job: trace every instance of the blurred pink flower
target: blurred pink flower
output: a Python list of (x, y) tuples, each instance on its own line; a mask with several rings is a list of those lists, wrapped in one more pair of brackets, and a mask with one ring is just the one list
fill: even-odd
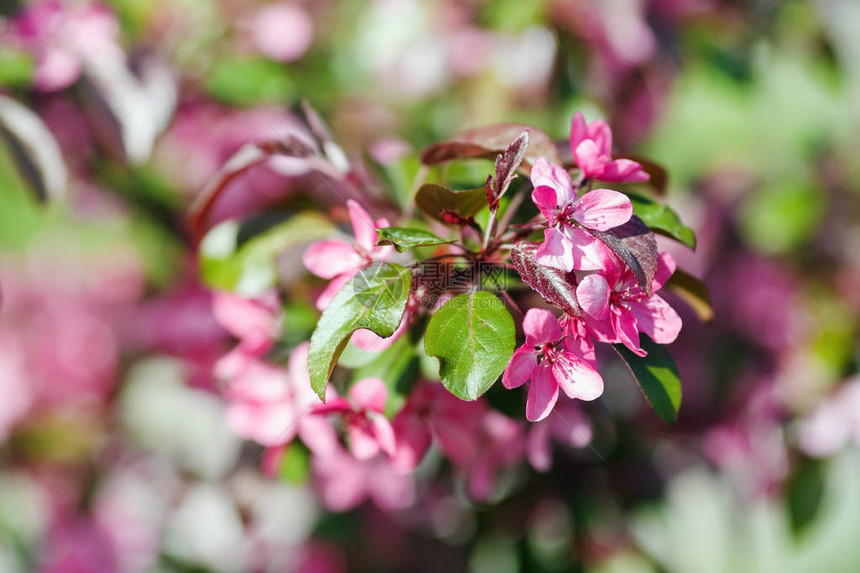
[(545, 240), (535, 255), (540, 264), (567, 271), (576, 270), (595, 270), (602, 269), (607, 258), (613, 257), (602, 243), (583, 228), (604, 231), (626, 223), (632, 215), (632, 204), (626, 196), (618, 192), (606, 189), (596, 189), (577, 199), (569, 174), (561, 167), (550, 163), (543, 157), (536, 161), (531, 173), (531, 178), (534, 188), (532, 199), (549, 222), (549, 227), (544, 231)]
[(381, 510), (393, 510), (402, 509), (409, 506), (414, 502), (415, 494), (413, 481), (410, 477), (396, 471), (389, 457), (381, 455), (361, 461), (338, 446), (326, 454), (313, 456), (312, 465), (315, 474), (318, 479), (318, 488), (324, 504), (332, 511), (346, 511), (355, 507), (367, 499), (371, 499)]
[(530, 463), (537, 471), (546, 472), (552, 467), (552, 443), (553, 439), (561, 444), (578, 448), (582, 448), (590, 444), (593, 435), (590, 421), (575, 402), (564, 402), (556, 407), (548, 417), (543, 420), (532, 425), (529, 431), (527, 441), (527, 456)]
[(653, 294), (649, 298), (639, 285), (630, 269), (619, 260), (607, 267), (603, 274), (592, 274), (583, 278), (577, 287), (576, 295), (584, 313), (589, 330), (602, 342), (622, 343), (635, 353), (641, 356), (646, 354), (639, 345), (639, 331), (643, 332), (659, 344), (669, 344), (675, 340), (683, 324), (677, 313), (657, 292), (675, 271), (675, 262), (668, 253), (661, 253), (653, 285)]
[(384, 218), (374, 221), (363, 207), (353, 200), (348, 200), (347, 204), (355, 238), (352, 242), (336, 239), (323, 240), (315, 243), (306, 250), (303, 256), (304, 265), (310, 272), (324, 279), (333, 279), (317, 300), (317, 309), (324, 310), (337, 293), (355, 274), (363, 266), (375, 261), (384, 261), (393, 250), (393, 246), (375, 246), (378, 239), (376, 228), (389, 227), (388, 221)]
[(579, 348), (562, 337), (562, 330), (559, 322), (549, 310), (532, 308), (528, 310), (523, 321), (523, 328), (526, 337), (525, 344), (516, 350), (501, 379), (506, 388), (516, 388), (531, 379), (526, 406), (526, 416), (529, 421), (535, 422), (545, 419), (553, 409), (558, 398), (560, 387), (570, 398), (591, 401), (603, 394), (603, 380), (592, 364), (586, 359)]
[(262, 6), (252, 17), (250, 23), (250, 29), (254, 45), (261, 54), (274, 60), (285, 62), (291, 62), (297, 60), (308, 50), (312, 43), (314, 34), (313, 22), (305, 10), (299, 6), (287, 2)]
[(337, 440), (334, 430), (325, 419), (307, 414), (319, 400), (311, 388), (307, 365), (308, 344), (304, 343), (292, 350), (287, 370), (267, 363), (255, 357), (249, 358), (226, 384), (224, 394), (228, 402), (227, 421), (232, 430), (241, 437), (253, 440), (268, 448), (289, 443), (298, 435), (306, 446), (314, 452), (324, 453), (332, 449)]
[(587, 125), (581, 112), (576, 112), (571, 123), (570, 146), (574, 160), (586, 179), (595, 179), (611, 182), (630, 182), (645, 181), (650, 177), (643, 171), (641, 165), (634, 161), (626, 159), (612, 160), (612, 135), (610, 127), (604, 120), (597, 120)]
[(801, 421), (798, 430), (798, 440), (801, 450), (812, 456), (820, 458), (831, 456), (839, 452), (850, 443), (860, 444), (860, 377), (855, 377), (842, 385), (830, 396), (826, 398), (806, 417)]
[(107, 532), (92, 522), (83, 518), (68, 517), (60, 519), (51, 526), (44, 548), (40, 555), (40, 561), (37, 571), (41, 573), (115, 573), (119, 570), (116, 551)]
[(30, 5), (12, 20), (10, 32), (13, 41), (33, 53), (37, 60), (34, 86), (43, 91), (55, 91), (67, 87), (76, 81), (82, 70), (85, 61), (115, 57), (122, 58), (122, 50), (118, 44), (119, 25), (113, 12), (101, 3), (84, 4), (47, 0)]
[(395, 451), (395, 436), (393, 428), (384, 414), (387, 392), (384, 382), (377, 378), (366, 378), (355, 383), (349, 391), (349, 400), (338, 396), (328, 397), (325, 403), (314, 406), (311, 413), (319, 415), (340, 414), (345, 424), (350, 449), (357, 459), (365, 460), (374, 457), (381, 451), (393, 457)]
[(33, 399), (32, 392), (32, 383), (29, 379), (25, 368), (24, 353), (19, 340), (10, 332), (0, 332), (0, 395), (2, 399), (0, 403), (0, 446), (7, 439), (13, 427), (27, 415)]

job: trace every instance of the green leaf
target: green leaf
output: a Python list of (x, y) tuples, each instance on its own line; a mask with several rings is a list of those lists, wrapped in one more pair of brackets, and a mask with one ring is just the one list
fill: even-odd
[(209, 231), (200, 246), (200, 265), (202, 278), (212, 288), (235, 291), (248, 296), (258, 295), (275, 284), (277, 279), (275, 264), (277, 256), (288, 249), (302, 248), (309, 243), (329, 236), (332, 229), (331, 223), (321, 215), (311, 212), (302, 212), (237, 246), (240, 227), (234, 220), (221, 223)]
[(445, 240), (429, 232), (420, 229), (395, 227), (377, 228), (379, 236), (378, 245), (392, 244), (399, 253), (415, 247), (430, 246), (451, 243), (455, 240)]
[(459, 295), (446, 302), (430, 319), (425, 336), (425, 352), (439, 359), (439, 373), (445, 387), (454, 395), (464, 400), (475, 400), (489, 389), (506, 367), (513, 354), (515, 343), (515, 327), (512, 317), (504, 305), (496, 296), (484, 291)]
[(260, 103), (277, 103), (286, 101), (292, 98), (296, 90), (296, 84), (290, 77), (282, 64), (262, 58), (229, 57), (217, 60), (205, 81), (206, 90), (216, 99), (228, 104), (237, 105), (248, 105)]
[(401, 323), (411, 285), (411, 270), (403, 266), (389, 263), (373, 263), (359, 271), (337, 294), (323, 313), (310, 341), (308, 364), (312, 388), (324, 401), (326, 385), (332, 372), (352, 333), (358, 329), (368, 329), (382, 337), (390, 337)]
[(662, 420), (673, 425), (677, 420), (682, 394), (681, 382), (675, 362), (665, 347), (654, 342), (646, 335), (640, 334), (641, 347), (648, 353), (646, 357), (639, 357), (622, 344), (612, 345), (627, 365), (650, 405)]
[(299, 442), (295, 441), (285, 450), (279, 469), (278, 474), (280, 481), (288, 484), (297, 485), (301, 485), (307, 482), (310, 472), (310, 453), (308, 449)]
[(472, 217), (487, 206), (486, 192), (483, 187), (461, 191), (456, 191), (437, 184), (428, 183), (422, 186), (415, 195), (415, 203), (424, 212), (442, 222), (447, 222), (443, 215), (447, 212), (455, 213), (463, 218)]
[(708, 289), (702, 280), (679, 268), (678, 267), (663, 287), (668, 289), (688, 304), (702, 322), (708, 322), (712, 320), (714, 313), (712, 306), (711, 297)]
[(688, 227), (683, 224), (677, 214), (667, 206), (641, 195), (630, 193), (629, 197), (633, 206), (634, 214), (640, 217), (654, 232), (674, 239), (695, 250), (696, 246), (696, 238), (694, 232)]

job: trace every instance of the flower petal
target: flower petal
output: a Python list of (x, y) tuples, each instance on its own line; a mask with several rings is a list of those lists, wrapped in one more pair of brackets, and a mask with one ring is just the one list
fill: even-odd
[(582, 112), (576, 112), (572, 118), (570, 132), (570, 149), (574, 151), (582, 141), (589, 137), (588, 132), (588, 127)]
[(558, 321), (553, 313), (545, 309), (540, 309), (534, 308), (528, 310), (523, 320), (523, 329), (526, 336), (527, 344), (536, 345), (554, 342), (561, 338), (562, 332)]
[(532, 193), (532, 200), (541, 212), (551, 223), (555, 223), (555, 217), (558, 206), (557, 192), (551, 187), (546, 185), (542, 185), (535, 188)]
[[(616, 257), (601, 241), (583, 229), (569, 225), (563, 225), (562, 231), (571, 254), (572, 261), (572, 268), (567, 270), (580, 270), (584, 271), (595, 270), (602, 271), (610, 266), (614, 261)], [(540, 248), (536, 254), (540, 254)]]
[(544, 230), (544, 242), (538, 249), (535, 254), (536, 261), (541, 265), (566, 271), (571, 271), (574, 267), (574, 247), (569, 238), (562, 232), (555, 228), (549, 228)]
[(378, 238), (376, 227), (374, 221), (363, 207), (356, 201), (351, 199), (347, 201), (349, 213), (357, 243), (368, 253), (372, 250)]
[(373, 427), (368, 419), (363, 417), (352, 418), (347, 425), (347, 433), (349, 440), (349, 449), (358, 460), (367, 460), (375, 456), (380, 451), (381, 447), (378, 441)]
[(572, 214), (573, 218), (585, 227), (599, 231), (605, 231), (628, 222), (633, 214), (632, 203), (627, 196), (619, 192), (607, 189), (596, 189), (587, 193), (580, 198)]
[(667, 252), (661, 252), (658, 257), (658, 265), (652, 285), (653, 292), (660, 290), (676, 270), (676, 264), (672, 256)]
[(558, 398), (559, 391), (559, 387), (554, 378), (552, 369), (547, 365), (542, 363), (538, 368), (533, 378), (528, 392), (526, 408), (526, 416), (529, 421), (536, 422), (542, 420), (547, 417), (552, 410)]
[(569, 174), (563, 167), (553, 164), (542, 157), (537, 160), (532, 168), (530, 178), (535, 189), (544, 186), (548, 186), (555, 190), (557, 199), (557, 205), (562, 207), (567, 205), (572, 202), (575, 198), (572, 188), (572, 182)]
[(546, 472), (551, 468), (552, 462), (551, 439), (551, 432), (552, 426), (550, 421), (544, 421), (533, 424), (530, 430), (527, 440), (526, 452), (529, 462), (536, 471), (541, 472)]
[(579, 144), (573, 151), (573, 156), (577, 165), (582, 171), (586, 178), (600, 178), (603, 173), (607, 158), (602, 155), (594, 141), (587, 139)]
[(620, 309), (615, 307), (610, 315), (612, 326), (616, 336), (616, 342), (620, 342), (640, 357), (647, 354), (641, 347), (639, 341), (639, 331), (635, 315), (631, 311), (624, 309)]
[(552, 371), (556, 382), (569, 398), (587, 401), (594, 400), (602, 395), (604, 386), (602, 377), (593, 367), (584, 360), (570, 353), (562, 353), (557, 357), (552, 366)]
[(515, 351), (508, 366), (503, 373), (502, 380), (503, 385), (508, 389), (512, 389), (520, 386), (531, 378), (537, 365), (537, 353), (527, 345), (519, 348)]
[(608, 317), (609, 311), (609, 304), (611, 289), (605, 278), (599, 274), (591, 274), (582, 279), (576, 289), (576, 297), (583, 311), (592, 317), (598, 320), (604, 320)]
[(601, 180), (609, 182), (639, 182), (646, 181), (651, 177), (642, 168), (640, 164), (634, 161), (626, 159), (616, 159), (607, 163), (600, 178)]
[(325, 310), (331, 301), (338, 293), (352, 278), (356, 273), (352, 271), (339, 275), (333, 279), (322, 292), (317, 299), (316, 304), (318, 310), (323, 311)]
[(668, 344), (674, 342), (682, 327), (682, 320), (675, 310), (663, 299), (658, 295), (654, 295), (642, 303), (633, 305), (631, 310), (636, 318), (638, 329), (648, 335), (655, 342), (659, 344)]
[(322, 278), (330, 279), (338, 275), (356, 270), (364, 263), (363, 259), (356, 251), (352, 244), (340, 240), (333, 239), (320, 241), (311, 245), (303, 254), (303, 263), (310, 272)]
[(377, 442), (382, 450), (390, 456), (394, 456), (396, 452), (396, 440), (394, 430), (390, 422), (382, 413), (374, 412), (368, 412), (368, 418), (372, 426)]
[(380, 412), (384, 411), (387, 395), (387, 390), (384, 383), (381, 379), (372, 377), (360, 380), (353, 385), (349, 392), (350, 397), (359, 408)]
[(593, 140), (600, 154), (607, 158), (611, 156), (612, 148), (612, 136), (611, 129), (606, 121), (602, 119), (597, 119), (588, 126), (588, 133), (589, 139)]

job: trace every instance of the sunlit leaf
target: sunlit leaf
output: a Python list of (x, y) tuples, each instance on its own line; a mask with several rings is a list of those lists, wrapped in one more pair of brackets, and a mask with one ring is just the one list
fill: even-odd
[(452, 240), (446, 240), (438, 237), (432, 233), (419, 229), (395, 227), (386, 227), (377, 230), (379, 237), (377, 245), (392, 244), (399, 253), (416, 247), (437, 245), (455, 242)]
[(640, 334), (641, 347), (648, 353), (645, 357), (639, 357), (622, 344), (616, 344), (612, 346), (625, 362), (648, 402), (660, 418), (669, 424), (673, 424), (677, 421), (682, 395), (682, 390), (680, 378), (675, 362), (665, 347), (654, 342), (646, 335)]

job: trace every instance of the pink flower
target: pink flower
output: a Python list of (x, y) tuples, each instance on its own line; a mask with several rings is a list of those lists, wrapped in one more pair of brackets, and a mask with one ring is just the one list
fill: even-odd
[(304, 253), (303, 260), (305, 267), (312, 273), (324, 279), (333, 279), (317, 300), (317, 309), (324, 310), (337, 293), (355, 274), (359, 269), (371, 262), (385, 260), (392, 252), (393, 246), (375, 246), (378, 239), (376, 228), (389, 227), (388, 221), (383, 218), (374, 222), (368, 213), (354, 200), (349, 199), (347, 203), (356, 241), (350, 242), (337, 239), (324, 240), (313, 244)]
[(366, 460), (376, 456), (381, 450), (392, 457), (395, 453), (395, 434), (391, 424), (383, 413), (387, 397), (387, 392), (384, 382), (377, 378), (366, 378), (355, 383), (349, 391), (350, 400), (339, 397), (329, 398), (325, 403), (314, 407), (313, 414), (341, 414), (344, 422), (349, 440), (350, 449), (357, 459)]
[(257, 11), (251, 22), (251, 31), (253, 43), (260, 53), (274, 60), (285, 62), (291, 62), (299, 59), (308, 49), (312, 45), (314, 31), (313, 22), (305, 10), (298, 6), (287, 4), (265, 5)]
[(798, 428), (799, 448), (811, 456), (821, 458), (831, 456), (839, 452), (850, 442), (860, 444), (860, 377), (856, 377), (843, 385), (833, 395), (822, 400), (812, 413), (802, 420)]
[(549, 222), (549, 226), (545, 231), (545, 240), (535, 255), (540, 264), (567, 271), (576, 270), (598, 270), (603, 268), (606, 260), (614, 257), (603, 244), (584, 228), (602, 232), (625, 223), (632, 217), (632, 204), (626, 196), (618, 192), (606, 189), (596, 189), (577, 198), (569, 174), (561, 167), (550, 163), (543, 157), (536, 161), (531, 173), (531, 178), (534, 188), (532, 199)]
[(582, 114), (578, 112), (574, 115), (571, 126), (570, 145), (573, 158), (586, 179), (595, 179), (611, 182), (636, 182), (648, 180), (649, 176), (636, 161), (625, 159), (612, 160), (612, 134), (609, 126), (604, 120), (597, 120), (587, 125)]
[(13, 39), (36, 56), (37, 64), (35, 75), (35, 86), (42, 91), (60, 90), (74, 83), (80, 75), (84, 63), (88, 60), (123, 57), (121, 49), (117, 43), (119, 25), (113, 13), (105, 6), (95, 3), (88, 5), (47, 0), (33, 5), (25, 10), (12, 22), (11, 31)]
[(518, 387), (531, 378), (526, 407), (526, 416), (529, 421), (535, 422), (545, 419), (552, 410), (558, 398), (560, 387), (571, 399), (594, 400), (603, 393), (603, 379), (583, 354), (578, 343), (562, 337), (562, 330), (558, 321), (549, 311), (542, 309), (530, 309), (524, 318), (523, 327), (526, 337), (526, 343), (516, 350), (503, 376), (503, 383), (508, 389)]
[(591, 274), (582, 279), (576, 289), (576, 296), (587, 318), (588, 327), (600, 341), (614, 343), (621, 342), (639, 356), (645, 356), (646, 352), (640, 348), (638, 332), (645, 332), (655, 343), (668, 344), (675, 340), (682, 326), (681, 319), (673, 308), (656, 293), (675, 271), (675, 262), (668, 253), (661, 253), (653, 284), (653, 295), (649, 298), (637, 282), (631, 270), (619, 261), (607, 267), (603, 274)]
[(567, 402), (560, 405), (545, 419), (532, 425), (527, 440), (527, 455), (529, 462), (537, 471), (544, 472), (548, 471), (552, 465), (552, 439), (564, 445), (581, 448), (590, 444), (593, 435), (590, 421), (579, 406), (574, 402)]
[(359, 460), (338, 446), (326, 455), (313, 455), (312, 467), (318, 480), (319, 491), (325, 505), (332, 511), (346, 511), (355, 507), (366, 499), (372, 499), (378, 507), (384, 510), (394, 510), (406, 508), (413, 503), (415, 496), (414, 485), (411, 478), (403, 475), (395, 470), (388, 456), (378, 456), (365, 460)]
[(311, 389), (307, 365), (308, 343), (295, 347), (290, 357), (287, 370), (269, 364), (257, 358), (250, 358), (228, 382), (224, 392), (228, 401), (227, 420), (230, 427), (238, 435), (246, 439), (250, 439), (268, 447), (283, 445), (290, 442), (298, 435), (306, 446), (315, 452), (329, 452), (337, 442), (334, 430), (324, 419), (307, 415), (318, 399)]

